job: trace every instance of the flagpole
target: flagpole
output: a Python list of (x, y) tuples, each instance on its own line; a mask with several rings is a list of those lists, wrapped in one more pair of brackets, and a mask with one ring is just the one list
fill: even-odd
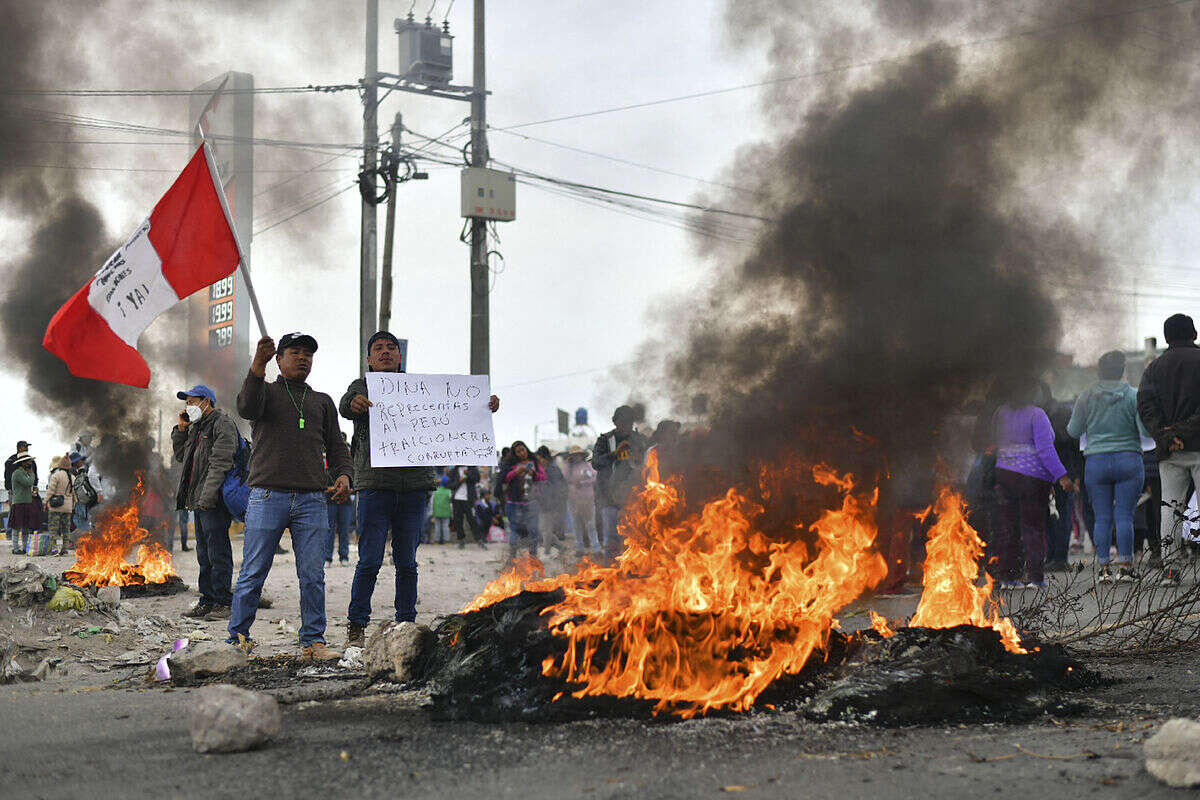
[(229, 208), (214, 156), (208, 143), (201, 126), (197, 125), (201, 138), (207, 164), (216, 189), (219, 201), (234, 239), (239, 257), (239, 268), (243, 277), (248, 295), (257, 323), (261, 337), (267, 337), (267, 333), (263, 317), (247, 267), (247, 262), (241, 242)]

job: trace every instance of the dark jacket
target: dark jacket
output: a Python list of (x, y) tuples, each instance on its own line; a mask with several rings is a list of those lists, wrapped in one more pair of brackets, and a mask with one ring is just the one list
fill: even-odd
[(448, 487), (453, 495), (465, 482), (467, 489), (467, 500), (473, 507), (478, 497), (478, 485), (481, 479), (480, 471), (474, 466), (454, 467), (448, 472), (449, 478)]
[(359, 378), (351, 382), (338, 407), (341, 416), (352, 421), (354, 430), (350, 448), (353, 458), (353, 487), (357, 490), (365, 489), (386, 490), (402, 492), (433, 490), (437, 484), (436, 472), (432, 466), (409, 467), (372, 467), (370, 463), (369, 413), (356, 414), (351, 411), (350, 404), (355, 395), (368, 396), (365, 378)]
[[(640, 480), (644, 457), (648, 447), (648, 440), (634, 429), (627, 438), (619, 441), (615, 429), (599, 437), (593, 448), (592, 465), (597, 474), (596, 483), (597, 504), (603, 506), (624, 507), (633, 488)], [(616, 452), (619, 442), (629, 441), (632, 453), (628, 459), (621, 460), (616, 457)]]
[(175, 509), (215, 509), (221, 500), (220, 489), (227, 473), (232, 466), (240, 438), (240, 434), (233, 420), (221, 409), (215, 409), (182, 432), (176, 425), (171, 430), (174, 461), (182, 465), (175, 501)]
[(550, 512), (565, 513), (567, 504), (567, 484), (566, 479), (560, 467), (552, 459), (543, 464), (543, 468), (546, 474), (546, 482), (539, 485), (538, 499), (540, 510), (544, 512)]
[(1184, 442), (1184, 450), (1193, 451), (1200, 450), (1200, 349), (1192, 343), (1172, 345), (1146, 368), (1139, 386), (1137, 398), (1138, 413), (1148, 433), (1156, 440), (1159, 460), (1168, 457), (1170, 441), (1177, 436)]
[(351, 474), (350, 454), (338, 426), (337, 411), (330, 397), (309, 387), (304, 382), (288, 382), (281, 376), (270, 383), (248, 371), (237, 400), (239, 416), (252, 422), (252, 447), (247, 484), (252, 487), (306, 492), (324, 491), (328, 486), (328, 479)]
[[(11, 477), (16, 467), (15, 461), (22, 453), (14, 453), (5, 461), (4, 480), (4, 487), (6, 491), (12, 491)], [(37, 468), (35, 462), (33, 468), (34, 487), (38, 486), (37, 475)]]

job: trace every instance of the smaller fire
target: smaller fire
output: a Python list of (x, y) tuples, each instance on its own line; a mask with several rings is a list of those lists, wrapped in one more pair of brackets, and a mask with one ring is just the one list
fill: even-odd
[[(76, 563), (64, 573), (64, 579), (77, 586), (124, 586), (165, 583), (176, 576), (170, 554), (160, 543), (150, 540), (151, 532), (140, 526), (140, 503), (146, 492), (143, 474), (139, 473), (137, 482), (130, 494), (130, 502), (105, 511), (95, 525), (94, 531), (81, 537), (76, 546)], [(126, 559), (136, 545), (136, 561), (131, 563)]]

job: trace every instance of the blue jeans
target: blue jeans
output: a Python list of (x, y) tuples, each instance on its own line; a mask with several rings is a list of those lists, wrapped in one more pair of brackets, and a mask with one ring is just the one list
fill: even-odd
[(231, 516), (223, 503), (219, 502), (215, 509), (198, 509), (194, 512), (196, 522), (195, 549), (200, 570), (198, 582), (201, 601), (220, 606), (230, 606), (232, 602), (231, 589), (233, 561), (229, 531)]
[(520, 503), (506, 502), (505, 513), (509, 523), (507, 533), (510, 554), (510, 558), (515, 558), (520, 539), (524, 538), (532, 556), (536, 558), (537, 554), (539, 537), (538, 524), (538, 511), (535, 503)]
[(322, 491), (296, 492), (255, 487), (251, 489), (246, 516), (242, 565), (233, 597), (228, 641), (235, 642), (239, 633), (249, 638), (249, 630), (255, 618), (262, 589), (284, 529), (290, 529), (300, 589), (300, 606), (302, 622), (299, 637), (302, 646), (324, 641), (325, 626), (324, 548), (328, 532), (328, 517), (326, 497)]
[(349, 557), (349, 547), (350, 539), (349, 534), (353, 505), (349, 503), (329, 503), (328, 505), (328, 518), (329, 532), (325, 549), (325, 559), (328, 562), (332, 560), (334, 542), (337, 538), (339, 559), (346, 562)]
[(1115, 524), (1118, 555), (1117, 564), (1131, 564), (1133, 548), (1133, 519), (1136, 500), (1144, 485), (1144, 467), (1141, 452), (1118, 452), (1090, 455), (1086, 459), (1085, 479), (1095, 518), (1093, 534), (1098, 564), (1105, 565), (1109, 563), (1113, 529)]
[(424, 490), (401, 492), (386, 490), (363, 489), (358, 492), (359, 559), (355, 569), (348, 612), (349, 621), (365, 627), (370, 622), (371, 602), (379, 570), (382, 565), (389, 529), (392, 535), (392, 557), (395, 568), (395, 620), (400, 621), (414, 621), (416, 616), (417, 584), (418, 575), (416, 553), (421, 536), (428, 492)]
[(77, 532), (85, 532), (90, 530), (90, 522), (87, 509), (83, 503), (77, 503), (74, 508), (73, 515), (73, 519), (76, 526)]

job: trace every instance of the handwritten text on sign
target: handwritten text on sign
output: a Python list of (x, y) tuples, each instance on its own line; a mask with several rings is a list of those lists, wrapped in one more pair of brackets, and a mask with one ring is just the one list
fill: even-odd
[(488, 375), (415, 374), (368, 372), (366, 378), (369, 398), (374, 405), (368, 410), (372, 467), (465, 465), (488, 466), (495, 464), (496, 452), (491, 413), (488, 407), (490, 392)]

